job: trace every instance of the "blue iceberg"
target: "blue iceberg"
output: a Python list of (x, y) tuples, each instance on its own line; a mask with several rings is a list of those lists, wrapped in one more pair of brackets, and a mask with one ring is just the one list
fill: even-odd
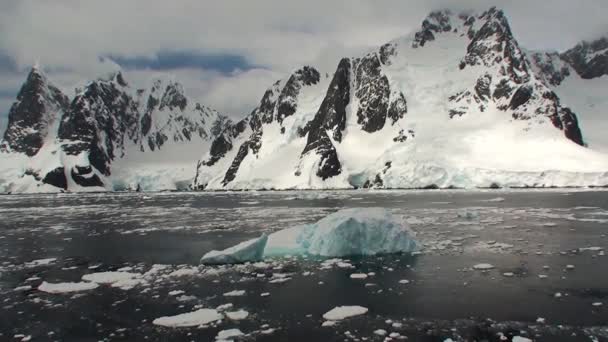
[(247, 241), (223, 251), (213, 251), (207, 254), (201, 259), (201, 263), (233, 263), (251, 261), (256, 261), (262, 258), (289, 255), (314, 255), (328, 257), (339, 257), (361, 255), (367, 256), (372, 255), (398, 253), (411, 253), (419, 250), (419, 245), (415, 239), (415, 234), (401, 218), (393, 215), (388, 210), (381, 208), (353, 208), (344, 209), (329, 215), (315, 223), (298, 226), (282, 230), (266, 236)]

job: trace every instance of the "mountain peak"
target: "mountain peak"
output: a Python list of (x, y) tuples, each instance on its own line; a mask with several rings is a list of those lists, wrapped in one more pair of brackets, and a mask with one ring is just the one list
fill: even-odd
[(11, 107), (9, 114), (9, 120), (0, 149), (4, 151), (12, 151), (26, 154), (31, 157), (38, 152), (44, 143), (45, 139), (50, 132), (49, 131), (59, 112), (66, 110), (69, 104), (69, 99), (57, 87), (50, 83), (40, 68), (37, 65), (33, 66), (19, 92), (16, 100)]
[(608, 75), (608, 37), (602, 37), (592, 41), (584, 41), (565, 52), (561, 55), (562, 59), (569, 63), (580, 76), (585, 79), (589, 79)]

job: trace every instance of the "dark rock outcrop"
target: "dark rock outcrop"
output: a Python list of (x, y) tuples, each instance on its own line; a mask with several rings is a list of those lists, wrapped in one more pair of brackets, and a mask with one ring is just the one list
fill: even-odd
[(74, 166), (71, 171), (71, 176), (74, 181), (79, 185), (85, 187), (103, 187), (104, 185), (102, 181), (97, 174), (95, 174), (91, 166), (83, 166), (85, 167), (78, 166)]
[(293, 73), (287, 81), (278, 98), (276, 106), (277, 112), (277, 119), (280, 124), (286, 118), (294, 114), (297, 108), (297, 98), (303, 86), (309, 86), (317, 84), (320, 80), (320, 73), (314, 68), (306, 66)]
[(437, 11), (431, 12), (427, 18), (423, 20), (421, 30), (415, 33), (414, 40), (411, 46), (415, 48), (424, 46), (426, 42), (435, 40), (435, 33), (448, 32), (452, 30), (452, 27), (450, 21), (451, 12), (447, 10)]
[(105, 175), (110, 175), (110, 163), (116, 157), (122, 157), (126, 139), (135, 140), (138, 127), (138, 117), (137, 104), (124, 90), (122, 85), (114, 80), (108, 81), (99, 80), (89, 84), (84, 91), (76, 96), (61, 122), (58, 135), (59, 139), (71, 142), (63, 145), (63, 149), (67, 154), (74, 155), (87, 151), (90, 164)]
[(33, 156), (39, 151), (48, 135), (52, 125), (59, 115), (68, 108), (69, 100), (58, 88), (51, 84), (38, 68), (34, 67), (30, 72), (25, 82), (21, 88), (17, 96), (17, 100), (10, 109), (8, 117), (8, 125), (0, 145), (0, 149), (7, 152), (10, 151), (24, 153), (29, 156)]
[(591, 42), (583, 42), (571, 49), (565, 52), (561, 55), (562, 59), (569, 63), (580, 76), (585, 79), (590, 79), (600, 77), (604, 75), (608, 75), (608, 38), (604, 37)]
[(65, 167), (57, 167), (51, 171), (46, 174), (42, 181), (43, 183), (51, 185), (56, 187), (62, 189), (66, 190), (68, 185), (67, 180), (65, 174)]
[(341, 165), (335, 148), (326, 131), (332, 132), (332, 138), (338, 142), (342, 140), (342, 133), (345, 128), (346, 120), (346, 108), (350, 101), (350, 87), (352, 68), (351, 60), (347, 58), (343, 58), (340, 62), (321, 105), (313, 120), (304, 128), (304, 134), (308, 134), (306, 145), (300, 157), (303, 158), (309, 153), (316, 153), (320, 158), (319, 167), (316, 174), (323, 179), (338, 175), (341, 171)]

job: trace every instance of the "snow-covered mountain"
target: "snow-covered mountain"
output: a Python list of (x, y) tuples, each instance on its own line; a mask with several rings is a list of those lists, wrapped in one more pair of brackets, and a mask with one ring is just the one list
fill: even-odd
[(433, 11), (422, 23), (420, 30), (408, 36), (394, 40), (361, 57), (341, 59), (332, 77), (322, 77), (314, 67), (305, 67), (278, 81), (266, 91), (258, 107), (244, 119), (228, 127), (213, 142), (209, 151), (199, 161), (193, 185), (198, 189), (286, 189), (374, 187), (383, 188), (594, 186), (608, 185), (608, 156), (587, 146), (576, 115), (589, 109), (583, 105), (598, 102), (580, 100), (581, 92), (559, 86), (576, 77), (581, 89), (594, 88), (596, 84), (584, 82), (606, 75), (606, 40), (582, 44), (562, 54), (527, 52), (520, 47), (503, 12), (494, 8), (479, 14)]
[[(9, 192), (35, 192), (136, 189), (140, 188), (154, 190), (182, 188), (190, 184), (194, 173), (195, 155), (208, 145), (214, 136), (212, 130), (221, 131), (227, 119), (218, 113), (189, 99), (180, 84), (168, 78), (153, 80), (149, 87), (141, 89), (131, 88), (120, 71), (110, 78), (92, 81), (79, 91), (71, 101), (35, 66), (27, 77), (9, 114), (9, 123), (1, 144), (0, 189)], [(173, 159), (176, 154), (180, 157), (178, 162)]]

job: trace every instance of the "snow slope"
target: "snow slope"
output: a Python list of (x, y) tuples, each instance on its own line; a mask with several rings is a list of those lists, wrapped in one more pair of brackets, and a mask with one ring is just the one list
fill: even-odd
[[(463, 188), (494, 187), (608, 186), (608, 157), (601, 148), (595, 149), (593, 133), (587, 141), (584, 128), (581, 133), (576, 113), (603, 108), (602, 86), (573, 76), (557, 87), (547, 80), (548, 76), (518, 44), (502, 11), (493, 8), (482, 13), (472, 15), (440, 11), (431, 13), (418, 32), (395, 40), (362, 57), (342, 59), (331, 79), (320, 78), (318, 82), (302, 87), (290, 97), (296, 111), (284, 121), (277, 96), (299, 71), (278, 82), (267, 91), (258, 108), (244, 120), (245, 129), (230, 131), (230, 144), (224, 144), (222, 153), (212, 150), (199, 161), (194, 187), (200, 189), (310, 189), (367, 187), (392, 188), (459, 187)], [(596, 89), (581, 102), (579, 87)]]

